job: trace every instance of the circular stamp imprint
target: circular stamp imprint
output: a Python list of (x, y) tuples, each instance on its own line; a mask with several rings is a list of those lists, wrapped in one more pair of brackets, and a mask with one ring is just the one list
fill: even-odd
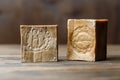
[(85, 54), (86, 52), (90, 52), (94, 45), (95, 37), (94, 32), (95, 34), (95, 30), (94, 29), (89, 27), (90, 26), (85, 25), (84, 26), (80, 26), (74, 29), (74, 30), (71, 37), (71, 44), (74, 49), (75, 50), (79, 53), (81, 53)]
[(31, 28), (27, 33), (26, 37), (27, 39), (26, 40), (27, 44), (26, 48), (29, 50), (36, 51), (43, 51), (49, 49), (51, 42), (50, 44), (52, 36), (51, 33), (46, 29), (48, 28)]

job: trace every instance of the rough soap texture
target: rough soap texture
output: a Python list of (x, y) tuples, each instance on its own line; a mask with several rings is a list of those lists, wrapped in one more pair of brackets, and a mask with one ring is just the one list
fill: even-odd
[(22, 62), (40, 62), (53, 61), (57, 61), (58, 54), (57, 51), (58, 48), (57, 45), (58, 47), (57, 42), (57, 25), (22, 25), (20, 26), (21, 38), (21, 43)]
[[(95, 54), (98, 54), (96, 50), (97, 46), (96, 45), (97, 41), (96, 40), (96, 36), (103, 36), (101, 35), (96, 35), (96, 30), (97, 32), (96, 27), (97, 27), (96, 24), (96, 20), (86, 19), (69, 19), (68, 22), (68, 56), (67, 54), (68, 60), (81, 60), (92, 61), (96, 61), (98, 56)], [(104, 37), (100, 37), (103, 38), (104, 40)], [(101, 41), (97, 42), (100, 43), (100, 42)], [(100, 45), (99, 45), (99, 46), (103, 47)], [(102, 34), (105, 35), (107, 34)], [(104, 42), (103, 45), (105, 44)], [(104, 53), (99, 53), (102, 54)]]

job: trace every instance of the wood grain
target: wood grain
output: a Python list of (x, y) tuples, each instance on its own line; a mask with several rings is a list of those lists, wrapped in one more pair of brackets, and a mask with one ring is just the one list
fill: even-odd
[(62, 80), (81, 80), (79, 79), (86, 80), (106, 80), (119, 80), (120, 78), (119, 74), (120, 72), (120, 45), (108, 45), (108, 56), (107, 60), (103, 61), (94, 62), (76, 61), (68, 61), (66, 60), (67, 46), (65, 45), (60, 45), (59, 48), (59, 62), (55, 62), (35, 63), (21, 63), (20, 56), (20, 45), (0, 45), (0, 79), (3, 80), (22, 80), (26, 79), (33, 80)]

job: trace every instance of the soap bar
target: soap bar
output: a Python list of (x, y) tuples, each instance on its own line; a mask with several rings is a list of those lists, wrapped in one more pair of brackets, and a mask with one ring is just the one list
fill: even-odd
[(106, 59), (107, 41), (107, 26), (108, 20), (106, 19), (68, 19), (68, 27), (67, 25), (68, 31), (68, 48), (67, 59), (70, 60), (76, 60), (93, 61), (104, 60)]
[(58, 59), (58, 51), (57, 36), (57, 25), (20, 25), (21, 42), (21, 54), (22, 56), (21, 61), (24, 62), (42, 62), (53, 61), (57, 61)]

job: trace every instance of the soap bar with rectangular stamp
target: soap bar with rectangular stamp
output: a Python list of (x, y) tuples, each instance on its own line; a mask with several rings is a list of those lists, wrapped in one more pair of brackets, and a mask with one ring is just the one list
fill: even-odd
[(67, 56), (68, 60), (80, 60), (91, 61), (104, 60), (106, 59), (106, 55), (107, 41), (107, 24), (108, 20), (106, 19), (69, 19), (68, 22), (68, 28), (67, 26), (68, 30), (68, 52)]
[(57, 61), (58, 59), (58, 51), (57, 36), (57, 25), (20, 25), (21, 41), (21, 48), (22, 62), (40, 62), (53, 61)]

